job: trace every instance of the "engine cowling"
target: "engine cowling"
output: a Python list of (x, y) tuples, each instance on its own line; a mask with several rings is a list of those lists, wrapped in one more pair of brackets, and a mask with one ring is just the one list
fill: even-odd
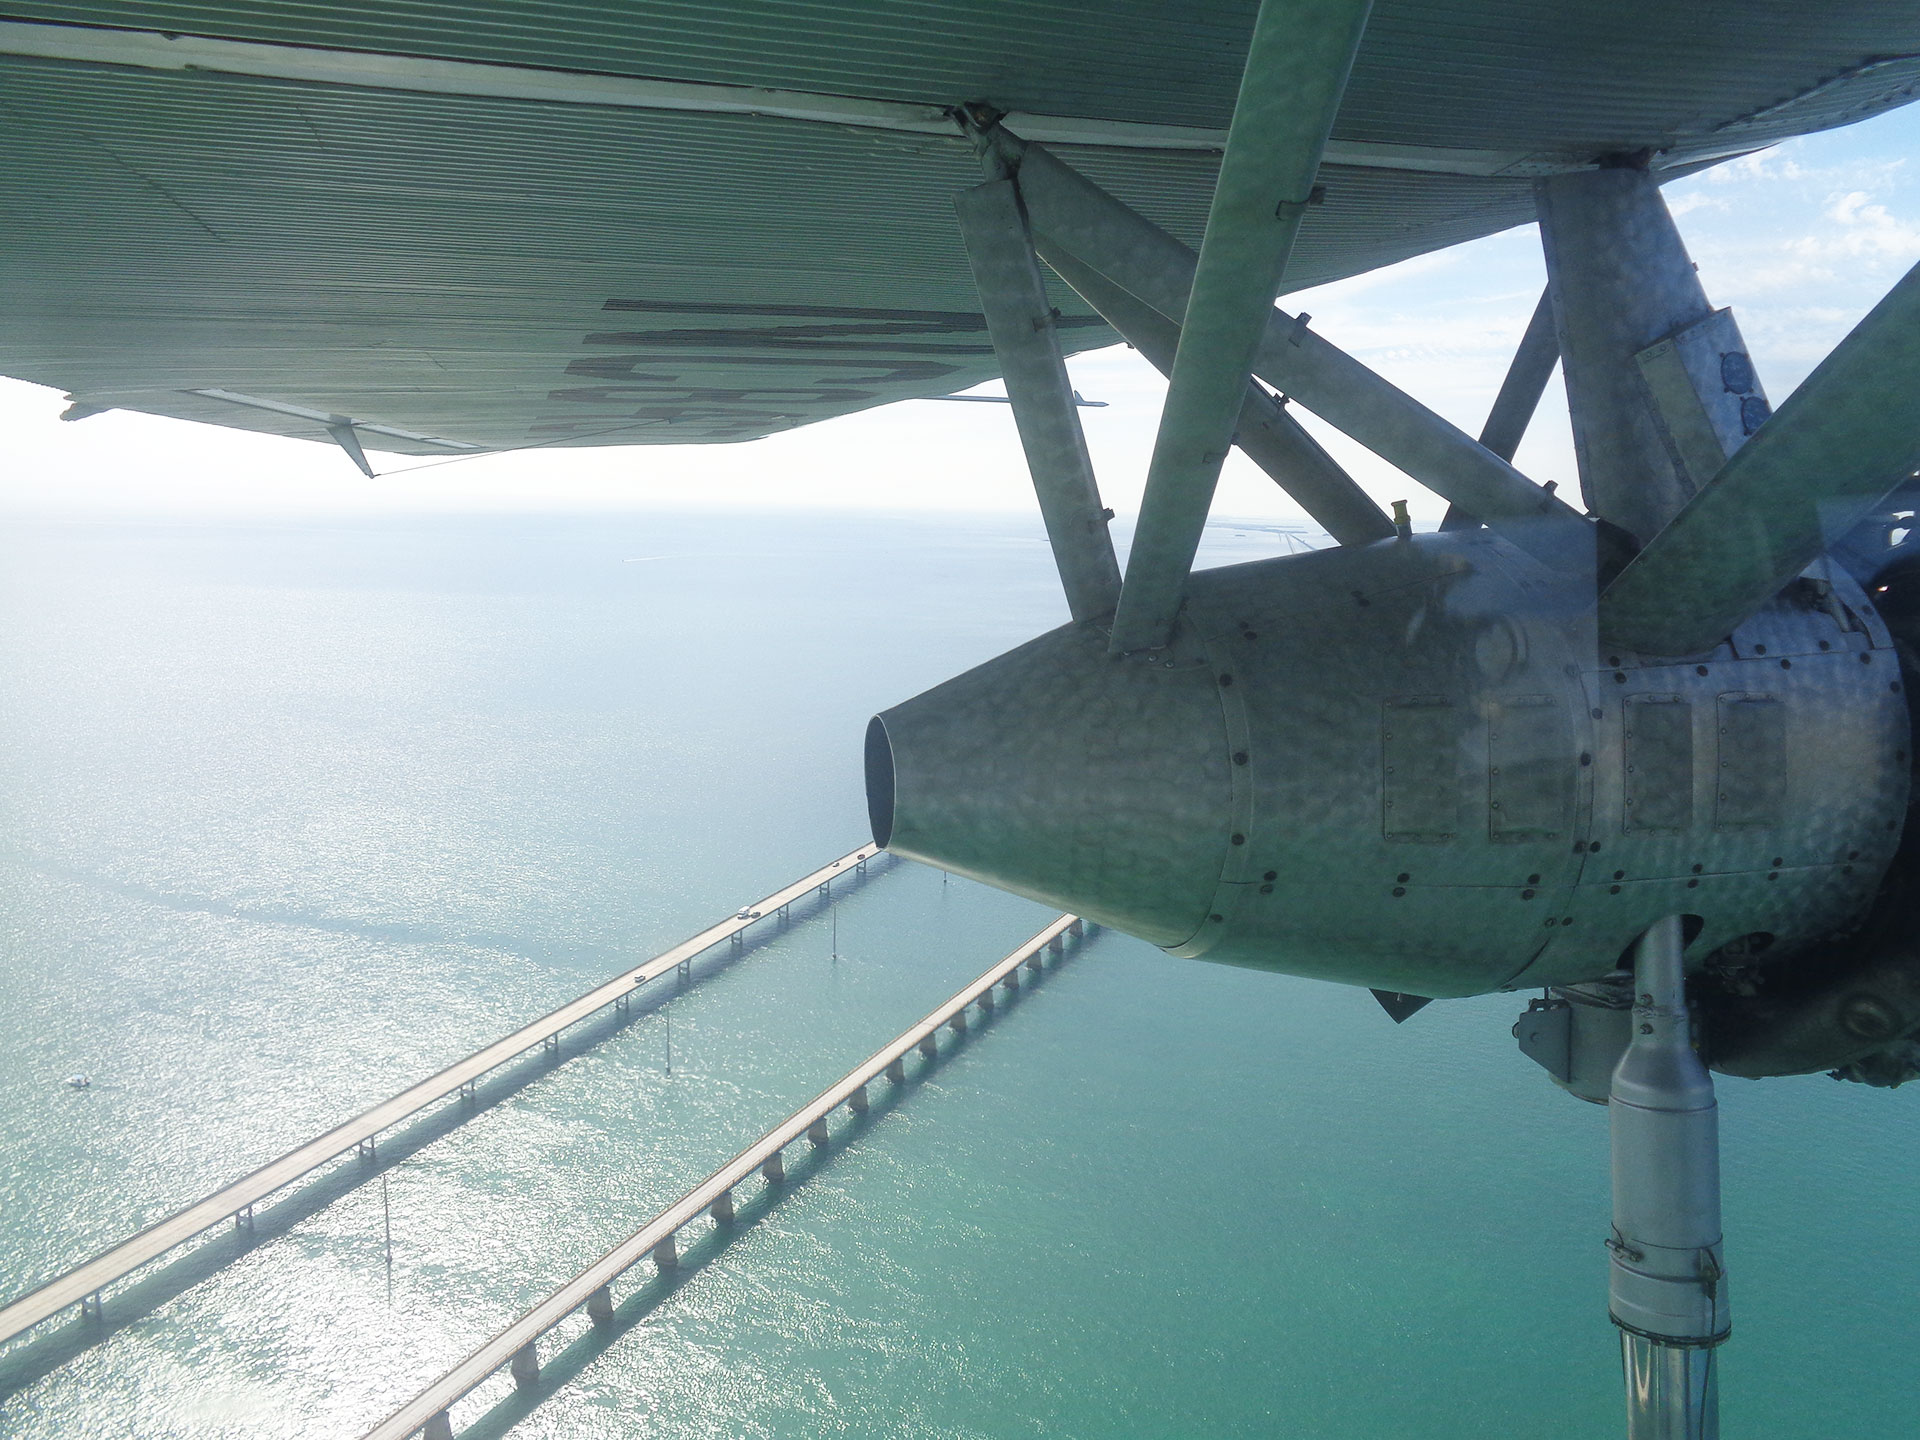
[(1633, 939), (1664, 914), (1694, 916), (1694, 957), (1760, 935), (1776, 963), (1862, 923), (1900, 838), (1907, 788), (1905, 696), (1887, 634), (1858, 586), (1838, 572), (1829, 586), (1792, 587), (1710, 654), (1678, 660), (1603, 651), (1594, 636), (1592, 576), (1552, 572), (1487, 532), (1452, 532), (1197, 572), (1173, 643), (1150, 661), (1110, 657), (1098, 626), (1066, 625), (874, 718), (866, 745), (874, 838), (894, 851), (1090, 917), (1181, 954), (1433, 997), (1589, 979), (1611, 971)]

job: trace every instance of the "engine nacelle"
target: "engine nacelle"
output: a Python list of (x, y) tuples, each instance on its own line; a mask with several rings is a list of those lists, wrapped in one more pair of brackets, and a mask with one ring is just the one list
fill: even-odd
[(1830, 584), (1797, 583), (1711, 653), (1678, 661), (1598, 649), (1591, 575), (1554, 573), (1488, 532), (1471, 530), (1306, 554), (1195, 573), (1177, 636), (1154, 660), (1110, 657), (1098, 626), (1063, 626), (876, 717), (867, 734), (868, 793), (876, 840), (891, 850), (1084, 915), (1184, 955), (1434, 997), (1588, 979), (1612, 971), (1631, 942), (1662, 915), (1689, 914), (1695, 959), (1742, 938), (1761, 936), (1775, 962), (1862, 923), (1900, 837), (1908, 785), (1906, 701), (1887, 633), (1858, 586), (1837, 569)]

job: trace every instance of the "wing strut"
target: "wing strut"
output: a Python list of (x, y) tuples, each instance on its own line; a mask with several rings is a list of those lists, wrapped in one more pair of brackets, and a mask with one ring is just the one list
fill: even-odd
[[(1479, 437), (1482, 445), (1501, 459), (1512, 462), (1559, 360), (1560, 349), (1555, 326), (1551, 287), (1544, 289), (1526, 328)], [(1452, 506), (1440, 525), (1441, 530), (1474, 528), (1481, 522), (1458, 506)]]
[[(1603, 527), (1592, 527), (1572, 508), (1519, 473), (1506, 461), (1357, 361), (1306, 328), (1305, 320), (1274, 309), (1254, 358), (1253, 373), (1445, 499), (1461, 506), (1519, 547), (1556, 566), (1591, 562), (1594, 539), (1611, 552), (1615, 538)], [(1048, 254), (1065, 253), (1177, 323), (1184, 318), (1195, 265), (1193, 251), (1037, 145), (1020, 141), (1001, 126), (989, 131), (989, 142), (1012, 165), (1036, 242)]]
[(1110, 644), (1114, 654), (1158, 648), (1170, 637), (1220, 472), (1242, 410), (1253, 358), (1274, 303), (1368, 16), (1372, 0), (1263, 0), (1255, 24), (1180, 336)]
[[(1337, 462), (1288, 414), (1285, 405), (1249, 381), (1233, 441), (1340, 545), (1360, 545), (1395, 536), (1394, 523)], [(1039, 236), (1036, 247), (1047, 264), (1145, 358), (1164, 374), (1170, 374), (1179, 339), (1178, 325)]]
[(1056, 313), (1051, 306), (1013, 181), (1002, 178), (959, 193), (954, 199), (977, 288), (1072, 617), (1084, 622), (1113, 614), (1121, 592), (1120, 574), (1092, 467), (1055, 328)]
[(1893, 490), (1920, 472), (1920, 416), (1913, 399), (1920, 391), (1920, 265), (1903, 278), (1625, 569), (1600, 597), (1600, 634), (1625, 646), (1655, 655), (1688, 655), (1709, 650), (1825, 550), (1828, 535), (1842, 536)]
[(1567, 398), (1583, 491), (1589, 508), (1644, 542), (1656, 535), (1767, 415), (1767, 405), (1732, 314), (1713, 310), (1655, 179), (1637, 155), (1595, 170), (1536, 182), (1536, 207), (1563, 358)]

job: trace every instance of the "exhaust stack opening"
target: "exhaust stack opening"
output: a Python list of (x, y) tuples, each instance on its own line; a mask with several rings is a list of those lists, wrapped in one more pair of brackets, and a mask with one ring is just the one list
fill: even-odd
[(895, 800), (895, 772), (892, 748), (884, 722), (878, 715), (869, 721), (865, 741), (865, 770), (868, 808), (874, 843), (882, 848), (887, 848), (893, 832)]

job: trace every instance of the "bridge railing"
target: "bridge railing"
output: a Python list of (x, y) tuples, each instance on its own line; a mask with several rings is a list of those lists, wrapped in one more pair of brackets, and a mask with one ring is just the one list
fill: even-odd
[(861, 846), (635, 968), (627, 970), (547, 1014), (164, 1219), (0, 1308), (0, 1346), (73, 1305), (98, 1318), (103, 1289), (223, 1221), (250, 1222), (254, 1205), (350, 1150), (372, 1155), (377, 1135), (450, 1095), (470, 1094), (479, 1078), (540, 1045), (557, 1046), (560, 1032), (609, 1005), (623, 1007), (638, 987), (691, 961), (723, 941), (735, 940), (760, 920), (787, 913), (788, 907), (812, 893), (826, 891), (835, 878), (864, 871), (880, 848), (871, 844)]
[(659, 1269), (670, 1270), (678, 1264), (677, 1236), (705, 1212), (721, 1225), (734, 1219), (733, 1191), (758, 1170), (770, 1184), (784, 1180), (783, 1151), (804, 1136), (817, 1145), (828, 1143), (826, 1121), (841, 1105), (861, 1114), (868, 1108), (867, 1087), (883, 1075), (896, 1084), (905, 1081), (904, 1059), (916, 1049), (932, 1058), (940, 1029), (966, 1030), (969, 1008), (993, 1009), (995, 987), (1016, 988), (1021, 965), (1039, 971), (1045, 951), (1063, 952), (1066, 936), (1083, 934), (1083, 923), (1073, 915), (1063, 915), (768, 1131), (506, 1327), (367, 1433), (365, 1440), (402, 1440), (423, 1430), (427, 1440), (451, 1440), (450, 1407), (506, 1365), (519, 1385), (533, 1384), (539, 1376), (538, 1340), (583, 1306), (595, 1323), (607, 1323), (613, 1316), (612, 1285), (643, 1259), (652, 1258)]

